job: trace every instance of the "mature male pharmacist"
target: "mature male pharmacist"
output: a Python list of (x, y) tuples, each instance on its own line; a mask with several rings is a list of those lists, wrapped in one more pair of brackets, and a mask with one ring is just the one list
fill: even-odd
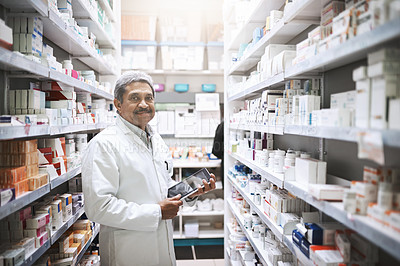
[[(171, 179), (172, 171), (172, 163), (168, 148), (158, 133), (154, 133), (148, 124), (155, 114), (153, 83), (151, 77), (142, 72), (129, 71), (125, 73), (117, 80), (114, 95), (114, 102), (119, 114), (115, 125), (104, 130), (91, 140), (83, 157), (82, 167), (83, 187), (85, 202), (85, 212), (90, 220), (101, 224), (100, 237), (100, 253), (102, 265), (164, 265), (176, 265), (173, 240), (172, 218), (176, 216), (179, 208), (183, 203), (180, 199), (180, 195), (172, 198), (167, 198), (167, 191), (175, 182)], [(215, 175), (209, 184), (203, 180), (204, 188), (199, 187), (199, 191), (190, 198), (183, 200), (186, 204), (193, 204), (196, 197), (215, 188)]]

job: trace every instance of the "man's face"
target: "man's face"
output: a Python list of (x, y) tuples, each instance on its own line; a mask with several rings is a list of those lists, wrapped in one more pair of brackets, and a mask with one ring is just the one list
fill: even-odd
[(147, 83), (143, 82), (133, 82), (127, 86), (124, 94), (122, 103), (116, 99), (114, 99), (114, 104), (122, 117), (129, 122), (138, 127), (144, 130), (149, 121), (154, 117), (155, 113), (154, 98), (151, 87)]

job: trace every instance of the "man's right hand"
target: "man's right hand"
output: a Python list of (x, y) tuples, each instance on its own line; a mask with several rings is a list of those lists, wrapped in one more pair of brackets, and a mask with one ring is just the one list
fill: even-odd
[(180, 206), (184, 203), (180, 200), (181, 196), (180, 194), (172, 198), (167, 198), (160, 202), (159, 203), (159, 204), (161, 208), (162, 218), (163, 220), (170, 219), (174, 218), (177, 214), (179, 210), (179, 206)]

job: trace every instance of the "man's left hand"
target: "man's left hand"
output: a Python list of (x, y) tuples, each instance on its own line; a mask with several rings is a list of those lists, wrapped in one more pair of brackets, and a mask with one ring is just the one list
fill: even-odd
[(210, 174), (211, 176), (210, 183), (209, 183), (204, 179), (202, 180), (203, 184), (204, 187), (203, 187), (200, 185), (198, 185), (198, 191), (190, 196), (188, 197), (192, 199), (193, 198), (199, 196), (208, 192), (215, 189), (216, 187), (215, 175), (214, 174)]

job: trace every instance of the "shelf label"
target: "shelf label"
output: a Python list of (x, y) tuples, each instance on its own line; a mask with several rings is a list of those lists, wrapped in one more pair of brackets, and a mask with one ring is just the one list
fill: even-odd
[(373, 161), (383, 166), (385, 162), (383, 141), (381, 132), (374, 131), (376, 132), (357, 132), (358, 152), (358, 159), (368, 159)]

